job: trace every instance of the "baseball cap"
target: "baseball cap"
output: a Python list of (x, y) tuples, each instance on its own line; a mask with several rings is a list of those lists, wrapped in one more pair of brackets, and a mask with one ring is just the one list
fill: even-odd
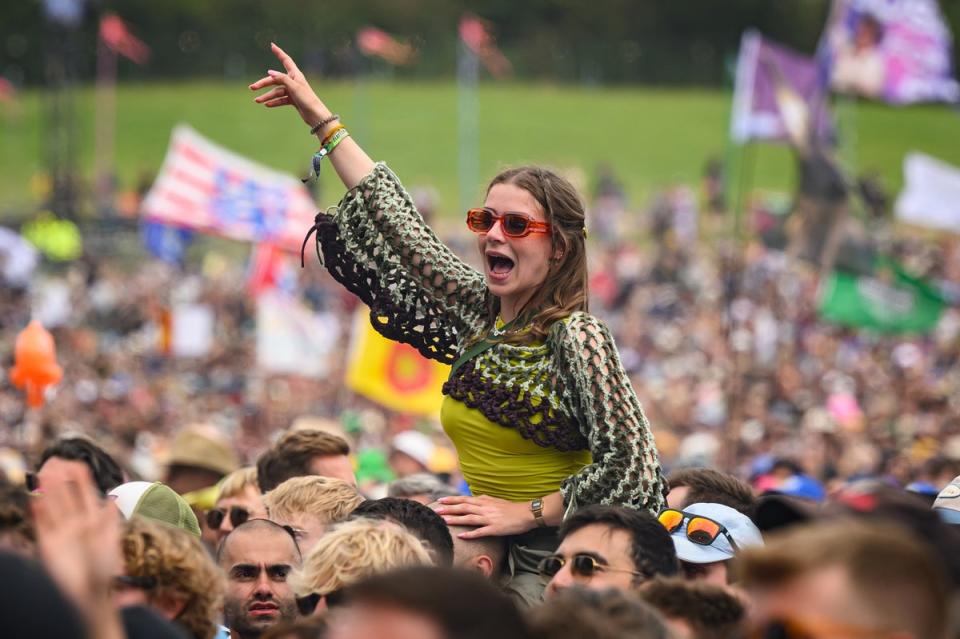
[(941, 490), (933, 504), (933, 508), (940, 516), (942, 520), (949, 524), (960, 525), (960, 476), (956, 476), (943, 490)]
[(794, 525), (808, 522), (817, 517), (821, 505), (806, 499), (797, 498), (776, 492), (770, 492), (759, 497), (754, 508), (752, 519), (761, 532), (767, 533)]
[(817, 502), (823, 501), (826, 497), (826, 493), (822, 484), (814, 478), (807, 475), (797, 474), (784, 479), (780, 484), (773, 488), (771, 492), (773, 492), (791, 497)]
[[(684, 508), (683, 512), (690, 515), (698, 515), (712, 520), (724, 526), (739, 548), (763, 545), (761, 533), (749, 517), (730, 507), (714, 503), (696, 503)], [(703, 564), (731, 560), (736, 553), (726, 536), (720, 533), (709, 546), (700, 545), (689, 540), (686, 535), (687, 521), (686, 519), (682, 526), (671, 534), (677, 555), (680, 560), (691, 563)]]
[(170, 488), (161, 482), (134, 481), (123, 484), (115, 488), (108, 493), (126, 519), (130, 519), (135, 515), (158, 521), (183, 529), (198, 537), (201, 535), (199, 523), (191, 508), (183, 498)]
[(436, 450), (436, 446), (429, 436), (418, 431), (412, 430), (407, 430), (396, 435), (392, 440), (391, 447), (394, 450), (405, 454), (421, 464), (425, 468), (429, 467), (432, 458)]

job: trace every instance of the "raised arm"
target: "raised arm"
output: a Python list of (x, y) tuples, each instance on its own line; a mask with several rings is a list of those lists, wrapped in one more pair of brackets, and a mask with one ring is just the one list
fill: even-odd
[[(275, 43), (271, 43), (271, 49), (283, 66), (284, 72), (269, 70), (268, 75), (251, 84), (249, 88), (255, 91), (268, 87), (274, 87), (269, 91), (255, 98), (255, 102), (262, 104), (269, 108), (292, 106), (297, 110), (303, 120), (311, 129), (321, 122), (329, 120), (333, 113), (319, 98), (292, 58)], [(373, 172), (374, 162), (351, 136), (338, 143), (335, 153), (331, 153), (329, 159), (345, 187), (349, 190), (359, 185), (365, 176)], [(331, 121), (316, 132), (318, 139), (322, 141), (328, 132), (337, 125), (337, 121)]]
[[(486, 321), (489, 293), (482, 275), (462, 261), (436, 236), (416, 210), (412, 200), (395, 175), (382, 163), (375, 164), (352, 137), (345, 137), (323, 159), (332, 163), (348, 192), (332, 214), (318, 214), (314, 227), (323, 263), (334, 278), (370, 306), (372, 325), (385, 337), (415, 346), (422, 355), (451, 365), (458, 357), (465, 341), (480, 330)], [(290, 56), (273, 43), (272, 50), (282, 64), (285, 72), (274, 71), (249, 86), (252, 91), (272, 87), (254, 100), (270, 108), (292, 105), (321, 141), (338, 125), (328, 107), (320, 100)]]

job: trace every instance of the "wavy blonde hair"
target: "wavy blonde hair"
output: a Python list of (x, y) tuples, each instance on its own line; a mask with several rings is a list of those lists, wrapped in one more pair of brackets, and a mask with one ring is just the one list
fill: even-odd
[(320, 476), (305, 476), (288, 479), (262, 497), (271, 519), (285, 520), (292, 516), (303, 514), (319, 517), (328, 523), (342, 521), (348, 518), (350, 514), (364, 500), (355, 487), (340, 479)]
[(186, 604), (176, 620), (193, 636), (202, 639), (211, 639), (216, 635), (217, 627), (214, 621), (218, 616), (225, 588), (223, 575), (204, 549), (199, 539), (183, 530), (135, 516), (127, 522), (121, 544), (126, 574), (135, 577), (152, 577), (156, 579), (157, 586), (146, 591), (149, 603), (154, 604), (165, 599), (183, 599)]
[[(502, 341), (508, 343), (528, 343), (544, 341), (551, 325), (575, 312), (588, 310), (588, 279), (586, 253), (585, 207), (574, 186), (567, 180), (551, 170), (535, 166), (523, 166), (505, 170), (492, 179), (487, 189), (487, 193), (497, 184), (512, 184), (529, 192), (540, 205), (550, 226), (552, 254), (547, 277), (519, 312), (518, 316), (532, 316), (519, 331), (511, 331)], [(499, 312), (499, 300), (491, 296), (489, 318), (491, 326)]]
[(422, 565), (434, 565), (428, 552), (418, 538), (399, 525), (388, 521), (359, 518), (339, 524), (323, 536), (304, 561), (302, 567), (291, 575), (290, 582), (297, 596), (305, 596), (314, 593), (324, 595), (334, 592), (368, 577), (402, 567)]
[(257, 481), (257, 471), (256, 467), (244, 467), (230, 473), (222, 480), (217, 500), (241, 496), (245, 489), (250, 485), (259, 492), (259, 487)]

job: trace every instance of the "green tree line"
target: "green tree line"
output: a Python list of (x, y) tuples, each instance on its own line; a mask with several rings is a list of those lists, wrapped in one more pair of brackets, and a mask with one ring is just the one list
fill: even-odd
[[(72, 77), (86, 82), (94, 77), (96, 65), (96, 27), (100, 13), (113, 10), (128, 22), (135, 34), (151, 47), (152, 57), (142, 68), (126, 62), (120, 65), (121, 78), (136, 80), (202, 77), (251, 77), (271, 63), (266, 44), (275, 39), (298, 57), (309, 70), (333, 77), (369, 72), (416, 78), (448, 78), (456, 72), (457, 20), (467, 10), (487, 20), (520, 79), (583, 83), (718, 86), (725, 82), (725, 70), (736, 53), (743, 29), (754, 27), (777, 41), (812, 54), (829, 10), (829, 0), (270, 0), (88, 0), (79, 27), (69, 30), (50, 26), (41, 0), (6, 2), (0, 12), (0, 73), (20, 85), (44, 84), (49, 67), (45, 60), (53, 53), (68, 58)], [(354, 45), (356, 31), (365, 24), (379, 27), (414, 45), (420, 51), (415, 65), (395, 70), (361, 56)], [(941, 6), (954, 32), (960, 27), (960, 0), (941, 0)]]

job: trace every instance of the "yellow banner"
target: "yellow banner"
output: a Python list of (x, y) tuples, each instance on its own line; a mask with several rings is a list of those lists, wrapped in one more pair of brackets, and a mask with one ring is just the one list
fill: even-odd
[(355, 315), (346, 376), (347, 386), (352, 390), (394, 411), (435, 417), (439, 415), (442, 399), (441, 389), (449, 374), (450, 366), (422, 357), (412, 346), (391, 341), (381, 336), (370, 324), (368, 311), (362, 309)]

